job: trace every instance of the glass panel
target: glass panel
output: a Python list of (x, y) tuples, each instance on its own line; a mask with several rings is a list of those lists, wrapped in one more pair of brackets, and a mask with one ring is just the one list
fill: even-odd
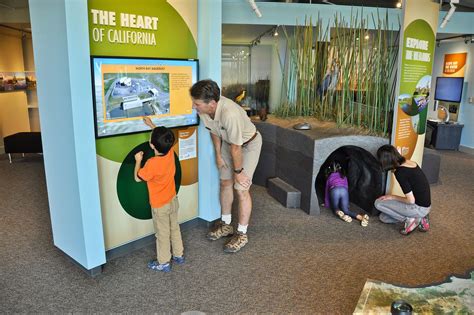
[(222, 45), (222, 95), (237, 102), (243, 106), (249, 106), (246, 103), (248, 94), (250, 79), (250, 52), (248, 46), (228, 45)]

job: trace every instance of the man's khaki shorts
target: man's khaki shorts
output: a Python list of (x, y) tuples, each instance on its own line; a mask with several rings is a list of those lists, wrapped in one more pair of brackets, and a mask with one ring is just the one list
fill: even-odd
[[(254, 173), (258, 163), (262, 145), (262, 139), (261, 135), (257, 131), (257, 136), (247, 144), (242, 146), (242, 162), (243, 172), (245, 173), (252, 179)], [(231, 155), (230, 150), (230, 144), (224, 141), (222, 141), (221, 151), (222, 157), (225, 162), (226, 166), (219, 169), (220, 177), (221, 180), (228, 180), (233, 179), (234, 171), (233, 173), (234, 166)], [(237, 190), (248, 190), (238, 183), (234, 183), (234, 188)]]

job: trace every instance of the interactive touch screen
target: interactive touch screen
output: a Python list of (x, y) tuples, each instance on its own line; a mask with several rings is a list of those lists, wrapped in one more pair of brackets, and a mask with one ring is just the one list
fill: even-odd
[(435, 100), (450, 102), (460, 103), (462, 94), (464, 79), (463, 77), (438, 77), (437, 79), (435, 91)]
[(198, 70), (198, 61), (193, 59), (155, 59), (104, 57), (92, 57), (91, 63), (93, 78), (93, 85), (96, 127), (96, 137), (104, 137), (146, 131), (150, 130), (142, 121), (142, 116), (149, 116), (156, 126), (176, 127), (196, 125), (200, 122), (196, 111), (192, 109), (192, 103), (189, 90), (193, 83), (197, 82)]

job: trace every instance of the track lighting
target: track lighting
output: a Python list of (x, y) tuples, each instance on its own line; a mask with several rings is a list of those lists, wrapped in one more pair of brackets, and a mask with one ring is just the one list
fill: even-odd
[(443, 19), (441, 25), (440, 23), (440, 28), (444, 28), (449, 21), (451, 17), (454, 13), (456, 9), (456, 6), (453, 4), (458, 4), (459, 2), (459, 0), (450, 0), (450, 8), (448, 12), (444, 18)]
[(258, 18), (261, 18), (262, 16), (261, 12), (260, 11), (255, 2), (255, 0), (248, 0), (249, 3), (252, 9), (255, 13)]
[(278, 30), (278, 29), (280, 25), (277, 25), (267, 30), (259, 35), (249, 43), (251, 47), (256, 46), (260, 43), (263, 37), (269, 36), (276, 37), (279, 35)]

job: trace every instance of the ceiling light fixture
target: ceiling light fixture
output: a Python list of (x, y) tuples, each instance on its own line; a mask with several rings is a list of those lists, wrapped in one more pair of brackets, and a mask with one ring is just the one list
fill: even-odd
[(258, 18), (261, 18), (262, 16), (262, 15), (258, 7), (255, 2), (255, 0), (248, 0), (249, 3), (252, 9), (255, 13)]
[(440, 28), (444, 28), (449, 21), (452, 16), (454, 13), (456, 9), (456, 6), (453, 4), (458, 4), (459, 2), (459, 0), (450, 0), (450, 8), (448, 12), (444, 18), (443, 19), (441, 25), (440, 23)]
[(402, 2), (401, 1), (396, 3), (396, 8), (401, 8), (402, 6)]

